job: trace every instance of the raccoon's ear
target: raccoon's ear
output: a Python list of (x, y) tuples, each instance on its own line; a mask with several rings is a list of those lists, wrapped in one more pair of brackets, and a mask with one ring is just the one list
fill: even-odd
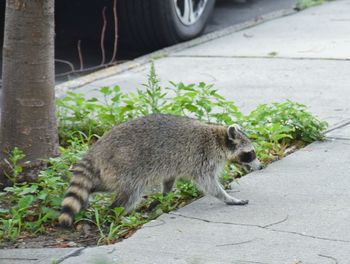
[(239, 125), (235, 124), (232, 125), (227, 128), (228, 138), (232, 140), (236, 139), (238, 132), (239, 134), (240, 129)]

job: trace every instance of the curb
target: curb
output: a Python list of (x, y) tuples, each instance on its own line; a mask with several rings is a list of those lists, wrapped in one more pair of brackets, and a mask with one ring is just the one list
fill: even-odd
[(220, 38), (239, 31), (270, 21), (276, 19), (294, 14), (298, 12), (293, 7), (272, 12), (255, 18), (242, 23), (230, 26), (221, 30), (212, 32), (192, 40), (171, 46), (142, 56), (130, 61), (123, 63), (104, 69), (95, 72), (79, 78), (56, 85), (55, 89), (57, 98), (63, 97), (69, 90), (81, 87), (95, 81), (112, 76), (143, 65), (153, 60), (168, 56), (173, 53), (205, 43), (215, 39)]

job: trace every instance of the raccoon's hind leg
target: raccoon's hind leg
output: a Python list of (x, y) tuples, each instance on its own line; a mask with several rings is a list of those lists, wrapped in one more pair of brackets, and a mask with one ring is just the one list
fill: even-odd
[(115, 200), (111, 205), (111, 208), (122, 207), (124, 208), (124, 213), (127, 213), (133, 210), (143, 193), (143, 188), (138, 188), (135, 190), (131, 189), (122, 191), (117, 193)]
[(167, 179), (163, 181), (163, 190), (162, 188), (163, 195), (164, 195), (168, 193), (172, 190), (175, 180), (175, 178), (169, 178), (171, 179)]
[[(167, 195), (172, 189), (173, 186), (175, 181), (175, 178), (169, 178), (171, 179), (166, 179), (163, 181), (162, 190), (163, 196)], [(149, 211), (151, 211), (155, 209), (161, 202), (160, 200), (155, 200), (149, 205), (148, 210)]]
[(213, 196), (229, 205), (244, 205), (248, 204), (249, 200), (244, 200), (238, 199), (229, 195), (223, 188), (216, 178), (212, 176), (206, 176), (202, 177), (194, 178), (195, 181), (198, 185), (204, 192), (205, 193)]

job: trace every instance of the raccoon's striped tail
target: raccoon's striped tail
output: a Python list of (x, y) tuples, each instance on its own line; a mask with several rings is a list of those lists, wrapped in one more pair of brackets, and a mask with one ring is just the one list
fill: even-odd
[(80, 163), (73, 171), (74, 175), (67, 191), (61, 205), (61, 213), (58, 220), (60, 225), (66, 228), (70, 227), (73, 223), (74, 219), (74, 215), (76, 214), (83, 208), (87, 205), (88, 199), (92, 189), (93, 184), (91, 179), (91, 175), (86, 168), (83, 168)]

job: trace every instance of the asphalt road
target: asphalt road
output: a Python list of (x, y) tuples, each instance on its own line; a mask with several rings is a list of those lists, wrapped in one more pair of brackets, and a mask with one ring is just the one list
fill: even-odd
[(207, 33), (224, 28), (229, 26), (247, 21), (268, 13), (282, 9), (294, 7), (297, 1), (298, 0), (217, 0), (215, 9), (212, 17), (205, 31)]

